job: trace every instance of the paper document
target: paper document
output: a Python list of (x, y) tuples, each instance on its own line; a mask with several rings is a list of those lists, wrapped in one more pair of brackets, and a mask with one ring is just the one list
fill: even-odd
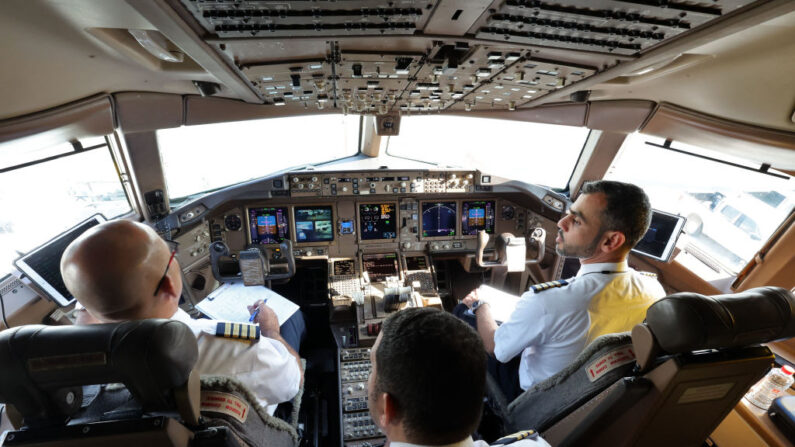
[(299, 306), (268, 288), (261, 286), (246, 286), (242, 282), (226, 283), (212, 292), (195, 307), (209, 317), (217, 320), (248, 323), (250, 316), (247, 306), (251, 305), (258, 300), (264, 300), (268, 306), (275, 312), (280, 326), (298, 310)]
[(508, 320), (516, 307), (520, 297), (502, 291), (487, 285), (483, 285), (477, 289), (477, 294), (479, 299), (489, 304), (491, 313), (495, 320), (501, 323)]

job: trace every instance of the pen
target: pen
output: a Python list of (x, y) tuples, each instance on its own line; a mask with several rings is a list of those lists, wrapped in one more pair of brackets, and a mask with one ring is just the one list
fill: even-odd
[[(258, 305), (256, 309), (255, 309), (254, 313), (252, 313), (249, 319), (249, 321), (250, 323), (255, 321), (257, 316), (258, 316), (260, 307)], [(268, 299), (263, 300), (263, 304), (264, 304), (268, 301), (267, 300)]]

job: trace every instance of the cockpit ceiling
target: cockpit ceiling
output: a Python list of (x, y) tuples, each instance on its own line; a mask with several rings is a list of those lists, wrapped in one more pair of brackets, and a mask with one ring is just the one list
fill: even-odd
[[(450, 110), (513, 110), (531, 105), (532, 101), (559, 89), (583, 81), (603, 70), (641, 57), (644, 53), (687, 32), (692, 32), (754, 1), (746, 0), (671, 1), (667, 0), (505, 0), (424, 0), (378, 1), (370, 0), (273, 2), (269, 1), (229, 1), (173, 0), (172, 5), (202, 33), (201, 38), (241, 72), (263, 103), (318, 109), (335, 108), (347, 113), (432, 112)], [(287, 40), (304, 43), (282, 45)]]

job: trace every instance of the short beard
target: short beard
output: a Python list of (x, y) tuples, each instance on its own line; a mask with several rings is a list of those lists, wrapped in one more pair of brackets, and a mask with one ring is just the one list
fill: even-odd
[(587, 246), (567, 246), (561, 231), (559, 231), (559, 236), (563, 242), (559, 248), (556, 244), (556, 252), (560, 255), (565, 257), (588, 258), (592, 257), (596, 252), (599, 242), (601, 238), (601, 234), (597, 237)]

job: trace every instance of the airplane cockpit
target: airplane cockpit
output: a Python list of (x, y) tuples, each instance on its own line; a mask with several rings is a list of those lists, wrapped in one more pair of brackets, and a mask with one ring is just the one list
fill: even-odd
[[(82, 306), (65, 285), (59, 266), (66, 247), (92, 227), (123, 219), (143, 223), (169, 244), (182, 286), (178, 307), (195, 319), (249, 322), (247, 305), (266, 296), (303, 316), (307, 333), (300, 349), (303, 377), (285, 445), (364, 447), (385, 446), (387, 436), (371, 417), (368, 390), (372, 348), (387, 318), (408, 308), (434, 308), (450, 313), (472, 291), (484, 286), (518, 297), (576, 276), (581, 262), (558, 251), (560, 225), (588, 182), (604, 179), (637, 184), (647, 193), (652, 209), (650, 229), (628, 255), (628, 266), (658, 279), (666, 295), (750, 295), (769, 303), (752, 292), (762, 287), (795, 291), (792, 256), (795, 245), (795, 2), (783, 0), (602, 1), (558, 0), (241, 1), (179, 0), (12, 0), (1, 3), (0, 162), (0, 338), (29, 325), (75, 326)], [(740, 398), (771, 367), (795, 364), (795, 344), (786, 331), (763, 331), (764, 315), (727, 306), (735, 338), (718, 347), (686, 339), (679, 350), (661, 348), (675, 331), (651, 313), (643, 323), (644, 343), (628, 336), (609, 355), (631, 351), (634, 371), (620, 363), (624, 375), (650, 374), (666, 358), (714, 349), (710, 362), (728, 355), (718, 348), (746, 349), (756, 369), (736, 373), (742, 390), (705, 382), (677, 403), (726, 401), (702, 427), (684, 430), (710, 445), (791, 445), (792, 440), (768, 414)], [(585, 445), (584, 433), (605, 440), (620, 439), (592, 428), (573, 429), (563, 424), (591, 402), (566, 403), (566, 413), (530, 419), (532, 396), (483, 414), (484, 436), (490, 443), (514, 430), (536, 429), (554, 445)], [(31, 389), (38, 376), (6, 373), (0, 363), (1, 445), (29, 445), (49, 439), (18, 435), (23, 420), (8, 398), (13, 387)], [(688, 320), (686, 312), (675, 307), (665, 318)], [(0, 358), (16, 349), (10, 341), (0, 348)], [(207, 445), (188, 433), (184, 445)], [(52, 342), (59, 333), (43, 331), (41, 339)], [(182, 419), (199, 417), (179, 405)], [(649, 417), (647, 435), (659, 433)], [(173, 348), (163, 361), (180, 360)], [(640, 436), (614, 445), (636, 445)], [(703, 313), (705, 331), (714, 329)]]

